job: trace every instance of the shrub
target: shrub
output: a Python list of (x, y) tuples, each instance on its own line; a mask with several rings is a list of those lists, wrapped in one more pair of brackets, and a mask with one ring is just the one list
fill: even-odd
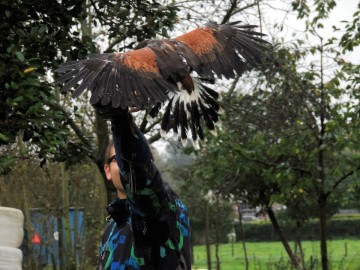
[[(327, 234), (328, 232), (328, 239), (358, 238), (360, 237), (360, 218), (357, 216), (353, 216), (348, 218), (334, 218), (328, 221)], [(260, 223), (247, 223), (243, 224), (243, 226), (245, 241), (279, 241), (279, 239), (273, 228), (271, 223), (267, 222)], [(287, 225), (283, 225), (282, 228), (288, 240), (295, 240), (296, 236), (299, 235), (301, 240), (318, 240), (319, 234), (319, 224), (317, 220), (313, 220), (301, 228), (297, 228), (293, 226)], [(241, 240), (238, 226), (236, 229), (237, 236), (237, 240)]]

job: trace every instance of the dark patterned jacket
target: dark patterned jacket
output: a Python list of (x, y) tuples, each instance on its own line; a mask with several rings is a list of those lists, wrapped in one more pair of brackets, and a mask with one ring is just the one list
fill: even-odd
[[(146, 268), (142, 248), (136, 249), (134, 244), (133, 225), (127, 200), (122, 200), (118, 199), (107, 207), (109, 214), (107, 224), (100, 245), (99, 253), (100, 257), (98, 267), (99, 270), (106, 269), (132, 269), (136, 270)], [(153, 269), (191, 269), (190, 254), (190, 242), (189, 221), (186, 207), (167, 186), (167, 195), (172, 217), (174, 220), (173, 229), (167, 240), (163, 244), (158, 246), (158, 253), (156, 257), (159, 258), (156, 266), (152, 265)]]

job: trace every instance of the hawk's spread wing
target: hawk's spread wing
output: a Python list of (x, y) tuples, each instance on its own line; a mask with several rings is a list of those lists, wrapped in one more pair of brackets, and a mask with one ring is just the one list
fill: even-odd
[(125, 108), (134, 106), (140, 108), (153, 106), (168, 99), (167, 92), (174, 90), (174, 86), (165, 80), (160, 73), (157, 65), (155, 52), (148, 48), (141, 49), (123, 53), (114, 53), (93, 55), (88, 59), (77, 61), (73, 61), (62, 64), (56, 71), (63, 74), (57, 81), (59, 83), (65, 83), (62, 89), (65, 92), (74, 87), (73, 97), (78, 97), (86, 88), (92, 92), (90, 101), (92, 105), (100, 104), (105, 105), (111, 104), (114, 108)]
[(235, 23), (220, 25), (213, 23), (207, 23), (205, 27), (199, 28), (178, 37), (174, 40), (181, 42), (176, 45), (178, 53), (184, 57), (191, 68), (204, 78), (214, 79), (214, 73), (217, 77), (234, 78), (236, 72), (239, 76), (245, 71), (260, 64), (264, 55), (269, 49), (269, 43), (260, 38), (263, 34), (252, 30), (257, 26), (251, 25), (237, 25)]

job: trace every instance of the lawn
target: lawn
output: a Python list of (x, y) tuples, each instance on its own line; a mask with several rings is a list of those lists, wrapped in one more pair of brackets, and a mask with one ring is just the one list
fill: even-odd
[[(258, 243), (250, 242), (246, 244), (249, 263), (249, 270), (273, 270), (290, 269), (288, 262), (288, 257), (281, 243), (279, 242), (260, 242)], [(332, 270), (360, 270), (360, 240), (343, 239), (345, 240), (334, 240), (328, 241), (328, 256), (330, 264)], [(222, 270), (241, 270), (245, 269), (245, 263), (243, 247), (242, 243), (236, 243), (234, 246), (234, 255), (232, 255), (232, 244), (221, 244), (219, 251)], [(302, 244), (305, 256), (306, 265), (309, 270), (309, 264), (314, 265), (313, 269), (321, 269), (320, 260), (321, 262), (320, 251), (320, 246), (318, 241), (304, 241)], [(194, 261), (193, 269), (207, 269), (205, 246), (194, 246)], [(212, 269), (216, 269), (215, 247), (211, 245), (212, 259)], [(292, 247), (295, 244), (291, 243)]]

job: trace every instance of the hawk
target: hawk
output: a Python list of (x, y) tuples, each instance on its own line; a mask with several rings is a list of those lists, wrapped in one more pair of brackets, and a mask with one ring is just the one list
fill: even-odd
[(183, 141), (190, 137), (194, 143), (204, 139), (204, 125), (210, 131), (215, 131), (221, 109), (219, 102), (220, 94), (207, 85), (215, 83), (215, 77), (231, 79), (260, 64), (270, 48), (270, 43), (262, 39), (264, 34), (254, 31), (255, 25), (240, 25), (236, 22), (224, 24), (209, 22), (203, 26), (172, 39), (164, 39), (148, 40), (141, 42), (131, 51), (90, 55), (87, 59), (63, 63), (56, 71), (61, 75), (56, 82), (63, 84), (62, 92), (73, 91), (72, 96), (77, 97), (86, 89), (91, 91), (90, 103), (95, 106), (107, 106), (124, 109), (130, 108), (149, 110), (149, 115), (154, 117), (163, 106), (165, 109), (161, 124), (162, 133), (167, 132), (172, 129), (175, 133), (180, 135)]

